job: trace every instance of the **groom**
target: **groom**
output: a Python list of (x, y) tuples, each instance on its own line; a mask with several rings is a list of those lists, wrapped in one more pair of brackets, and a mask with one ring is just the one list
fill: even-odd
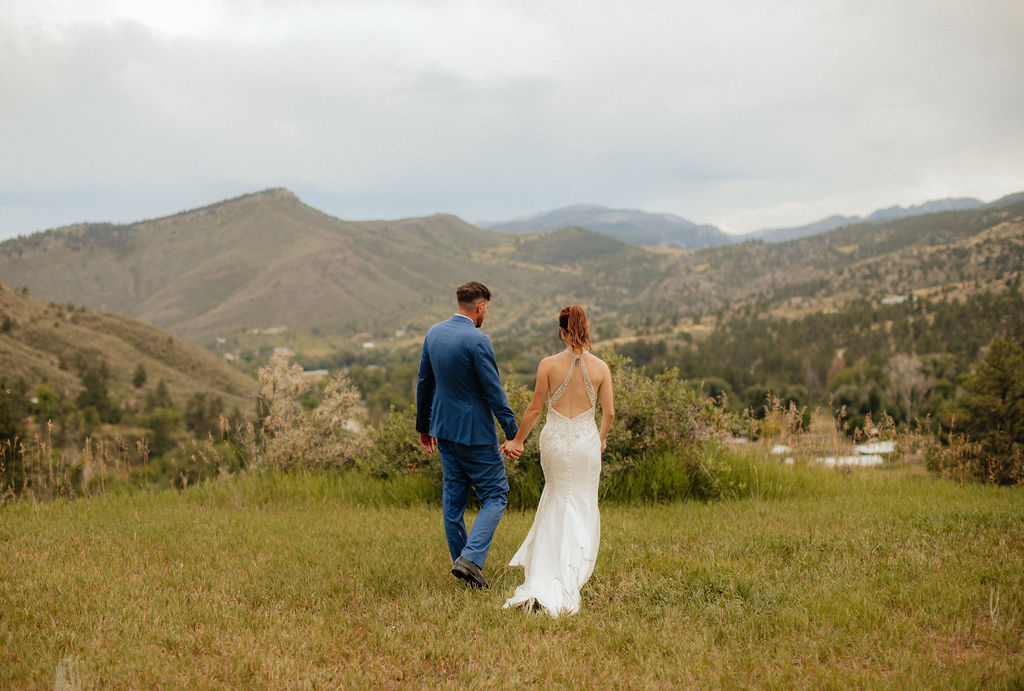
[[(491, 342), (479, 329), (489, 308), (491, 295), (487, 287), (473, 280), (457, 287), (458, 312), (448, 320), (436, 324), (428, 331), (423, 344), (417, 387), (417, 427), (420, 445), (431, 454), (436, 447), (442, 458), (443, 484), (442, 507), (445, 531), (453, 563), (452, 574), (478, 587), (489, 587), (482, 571), (495, 530), (507, 504), (508, 484), (494, 423), (496, 416), (508, 440), (516, 435), (517, 424), (501, 383)], [(464, 519), (471, 484), (483, 504), (468, 536)]]

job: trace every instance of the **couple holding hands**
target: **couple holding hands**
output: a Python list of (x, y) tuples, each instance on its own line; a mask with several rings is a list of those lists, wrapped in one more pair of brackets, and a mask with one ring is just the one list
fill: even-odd
[[(442, 512), (454, 575), (477, 587), (489, 587), (482, 571), (496, 527), (507, 504), (508, 484), (502, 455), (518, 458), (547, 401), (549, 413), (538, 440), (545, 483), (533, 524), (509, 565), (524, 567), (525, 579), (503, 606), (539, 608), (554, 616), (579, 611), (581, 589), (593, 572), (599, 545), (600, 519), (597, 505), (602, 453), (614, 416), (611, 374), (606, 364), (590, 352), (589, 328), (583, 308), (573, 304), (559, 313), (559, 335), (566, 349), (539, 362), (534, 395), (518, 425), (500, 380), (491, 340), (479, 330), (490, 306), (491, 292), (480, 282), (466, 282), (456, 289), (458, 312), (450, 319), (432, 326), (424, 339), (417, 386), (417, 429), (420, 445), (429, 452), (440, 451), (443, 476)], [(472, 485), (482, 505), (471, 530), (467, 534), (464, 515)], [(499, 446), (493, 419), (497, 418), (507, 440)], [(597, 400), (602, 410), (600, 429), (594, 420)]]

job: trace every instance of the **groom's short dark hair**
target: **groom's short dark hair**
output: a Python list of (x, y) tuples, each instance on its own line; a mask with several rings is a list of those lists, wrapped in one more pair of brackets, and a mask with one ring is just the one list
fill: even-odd
[(481, 299), (487, 301), (491, 301), (491, 294), (488, 288), (484, 284), (474, 281), (469, 281), (458, 286), (456, 290), (457, 301), (459, 305), (472, 305)]

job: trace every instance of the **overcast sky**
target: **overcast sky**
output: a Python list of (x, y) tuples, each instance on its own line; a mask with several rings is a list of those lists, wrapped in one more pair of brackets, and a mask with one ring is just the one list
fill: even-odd
[(345, 219), (394, 218), (449, 212), (472, 222), (500, 220), (581, 202), (670, 213), (735, 232), (810, 222), (834, 213), (865, 215), (880, 207), (952, 196), (975, 196), (987, 201), (1024, 189), (1024, 6), (1020, 0), (705, 0), (587, 0), (292, 0), (288, 2), (233, 0), (0, 0), (0, 239), (84, 220), (126, 222), (155, 217), (270, 187), (287, 187), (310, 205)]

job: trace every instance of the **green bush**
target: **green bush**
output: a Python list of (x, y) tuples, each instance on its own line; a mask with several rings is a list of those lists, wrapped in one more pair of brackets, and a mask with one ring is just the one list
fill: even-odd
[(680, 378), (678, 370), (671, 369), (651, 378), (635, 367), (629, 359), (610, 351), (602, 354), (612, 373), (616, 418), (608, 439), (604, 459), (609, 464), (627, 463), (648, 452), (668, 448), (686, 451), (692, 447), (700, 448), (709, 441), (742, 427), (743, 421), (713, 399), (704, 397)]
[[(612, 501), (669, 500), (686, 498), (715, 499), (728, 493), (727, 473), (709, 448), (710, 442), (743, 426), (742, 421), (714, 400), (704, 397), (672, 369), (650, 378), (628, 358), (605, 351), (602, 356), (611, 369), (616, 416), (603, 457), (601, 498)], [(539, 430), (544, 424), (545, 409), (520, 458), (506, 463), (510, 486), (509, 505), (518, 508), (532, 508), (536, 506), (543, 488), (543, 472), (540, 465)], [(519, 420), (533, 395), (525, 386), (505, 383), (510, 405)]]
[(397, 409), (392, 405), (388, 414), (370, 430), (370, 444), (356, 462), (356, 467), (376, 477), (385, 478), (410, 473), (435, 477), (440, 481), (441, 466), (438, 453), (429, 454), (420, 447), (415, 429), (415, 409), (411, 407)]
[[(736, 465), (719, 447), (716, 440), (743, 427), (743, 421), (714, 400), (703, 396), (672, 369), (650, 378), (628, 358), (609, 352), (602, 355), (612, 371), (616, 417), (603, 458), (601, 501), (632, 502), (690, 499), (709, 500), (745, 495), (754, 490), (749, 461)], [(367, 443), (357, 447), (353, 467), (371, 477), (393, 480), (404, 477), (418, 477), (432, 486), (436, 497), (442, 478), (439, 453), (428, 454), (419, 445), (415, 425), (415, 407), (390, 408), (388, 415), (367, 430)], [(283, 360), (262, 371), (264, 406), (270, 413), (264, 418), (281, 420), (266, 428), (275, 435), (288, 428), (294, 435), (303, 431), (302, 412), (296, 401), (303, 388), (298, 376)], [(546, 410), (528, 439), (520, 459), (506, 460), (510, 508), (535, 508), (545, 483), (540, 463), (539, 438)], [(512, 411), (520, 421), (533, 395), (529, 388), (513, 381), (506, 381), (505, 388)], [(295, 465), (274, 463), (279, 468)], [(322, 466), (306, 462), (303, 467)], [(196, 481), (186, 474), (188, 483)]]

